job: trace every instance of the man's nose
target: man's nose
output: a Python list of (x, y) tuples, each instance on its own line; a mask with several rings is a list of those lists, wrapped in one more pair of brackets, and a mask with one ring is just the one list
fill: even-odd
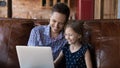
[(55, 27), (58, 28), (58, 23), (55, 23)]

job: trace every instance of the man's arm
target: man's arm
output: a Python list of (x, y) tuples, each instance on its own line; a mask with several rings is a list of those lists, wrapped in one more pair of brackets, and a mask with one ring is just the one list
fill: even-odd
[(56, 68), (61, 61), (63, 57), (63, 52), (61, 51), (58, 56), (58, 57), (55, 59), (54, 64)]
[(37, 39), (37, 35), (35, 30), (34, 27), (31, 31), (30, 36), (28, 42), (28, 44), (26, 45), (30, 46), (34, 46), (38, 45)]

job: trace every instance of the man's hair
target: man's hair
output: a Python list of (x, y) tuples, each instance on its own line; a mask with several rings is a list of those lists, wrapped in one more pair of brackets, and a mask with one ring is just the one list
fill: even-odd
[(64, 3), (58, 3), (54, 5), (52, 9), (52, 14), (54, 12), (58, 12), (64, 14), (66, 17), (66, 21), (64, 22), (67, 22), (70, 14), (70, 10), (68, 6)]

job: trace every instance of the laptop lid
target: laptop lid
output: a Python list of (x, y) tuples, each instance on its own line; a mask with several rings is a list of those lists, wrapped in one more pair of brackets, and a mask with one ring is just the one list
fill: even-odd
[(53, 60), (51, 47), (44, 47), (30, 46), (22, 46), (18, 45), (20, 46), (16, 46), (17, 53), (20, 66), (20, 68), (54, 68)]

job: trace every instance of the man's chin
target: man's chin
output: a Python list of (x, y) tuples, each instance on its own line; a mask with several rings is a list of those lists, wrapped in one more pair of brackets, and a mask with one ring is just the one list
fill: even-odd
[(59, 33), (59, 31), (55, 30), (53, 30), (53, 33)]
[(53, 31), (53, 33), (60, 33), (57, 31)]

